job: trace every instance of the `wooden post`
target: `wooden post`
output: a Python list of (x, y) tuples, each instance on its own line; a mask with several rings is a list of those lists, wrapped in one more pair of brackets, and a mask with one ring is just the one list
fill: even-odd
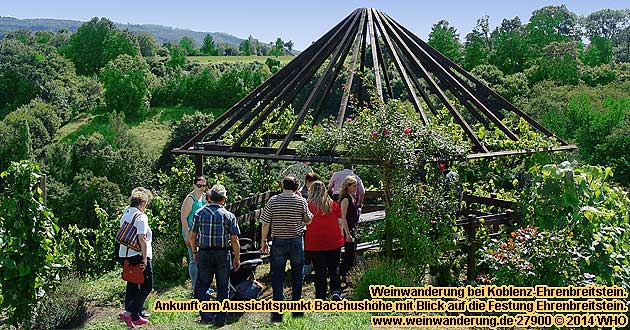
[(203, 156), (198, 154), (197, 153), (194, 157), (195, 171), (195, 176), (202, 176), (203, 174)]
[(475, 214), (471, 214), (467, 215), (468, 223), (466, 227), (468, 241), (467, 254), (467, 281), (470, 285), (475, 279), (476, 261), (476, 250), (477, 246), (476, 241), (476, 232), (477, 220)]
[(257, 207), (257, 204), (258, 196), (251, 193), (250, 192), (250, 196), (251, 202), (249, 203), (248, 212), (250, 218), (249, 221), (250, 233), (250, 237), (252, 240), (254, 244), (255, 247), (256, 245), (256, 234), (257, 230), (256, 225), (256, 218), (255, 214), (251, 214), (251, 213), (256, 211)]
[(470, 210), (470, 206), (471, 206), (466, 197), (472, 194), (470, 190), (467, 190), (463, 192), (464, 208), (460, 214), (466, 214), (462, 212), (467, 212)]
[[(493, 233), (495, 233), (499, 232), (500, 228), (498, 223), (494, 223), (496, 224), (493, 224)], [(490, 197), (493, 199), (497, 199), (497, 194), (495, 193), (490, 193)], [(491, 207), (492, 213), (499, 213), (495, 211), (498, 209), (497, 208), (494, 206)]]

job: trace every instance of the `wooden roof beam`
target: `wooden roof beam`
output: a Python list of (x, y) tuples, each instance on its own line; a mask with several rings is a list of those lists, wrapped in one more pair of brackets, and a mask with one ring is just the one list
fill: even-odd
[[(414, 52), (410, 50), (416, 59), (417, 54), (426, 60), (426, 64), (432, 67), (434, 73), (442, 77), (444, 83), (448, 84), (457, 89), (475, 105), (479, 109), (512, 140), (517, 141), (519, 137), (511, 131), (501, 120), (497, 118), (493, 111), (489, 109), (481, 102), (466, 88), (453, 78), (449, 71), (445, 68), (415, 42), (400, 26), (400, 25), (388, 16), (383, 14), (385, 20), (387, 20), (396, 31), (397, 29), (410, 45), (416, 47), (413, 47), (421, 52)], [(404, 42), (402, 38), (400, 42)]]
[[(352, 86), (359, 50), (360, 45), (362, 37), (362, 31), (357, 34), (355, 43), (353, 49), (352, 57), (347, 79), (343, 90), (343, 94), (336, 119), (337, 127), (342, 127), (343, 121), (349, 98), (350, 90)], [(363, 26), (365, 19), (365, 11), (363, 11), (361, 17), (360, 26)]]
[(412, 87), (411, 80), (403, 66), (402, 62), (390, 37), (386, 30), (383, 28), (383, 24), (379, 15), (378, 11), (374, 10), (377, 24), (380, 28), (381, 33), (386, 45), (390, 52), (394, 60), (394, 63), (397, 69), (400, 74), (407, 91), (416, 110), (421, 115), (424, 125), (427, 125), (429, 122), (428, 118), (421, 105), (415, 92)]
[[(403, 48), (407, 53), (413, 65), (415, 65), (420, 71), (427, 84), (436, 92), (436, 94), (453, 116), (456, 122), (461, 126), (468, 137), (473, 143), (476, 150), (482, 152), (488, 152), (487, 148), (481, 142), (473, 131), (469, 124), (466, 121), (450, 102), (450, 101), (442, 90), (433, 79), (415, 56), (404, 43), (402, 44)], [(398, 34), (388, 25), (384, 25), (395, 35)], [(382, 20), (386, 22), (388, 21)]]
[(334, 47), (339, 41), (341, 32), (348, 28), (353, 26), (360, 15), (360, 11), (356, 10), (353, 14), (352, 21), (349, 26), (342, 29), (337, 30), (333, 36), (327, 40), (323, 48), (320, 48), (316, 55), (310, 59), (308, 63), (302, 67), (300, 71), (287, 86), (277, 86), (276, 89), (282, 89), (279, 95), (288, 94), (284, 97), (277, 97), (245, 132), (241, 134), (239, 138), (234, 142), (234, 147), (239, 147), (263, 122), (281, 101), (287, 102), (283, 106), (291, 102), (299, 90), (313, 75), (325, 60), (331, 53)]
[[(276, 154), (283, 154), (292, 140), (299, 127), (306, 117), (315, 97), (323, 86), (323, 82), (327, 80), (329, 76), (335, 71), (336, 66), (343, 66), (343, 59), (349, 50), (351, 45), (351, 42), (357, 29), (352, 27), (346, 31), (341, 42), (332, 57), (325, 71), (318, 80), (316, 84), (306, 100), (297, 116), (296, 120), (279, 147)], [(362, 13), (361, 23), (364, 21), (365, 12)]]

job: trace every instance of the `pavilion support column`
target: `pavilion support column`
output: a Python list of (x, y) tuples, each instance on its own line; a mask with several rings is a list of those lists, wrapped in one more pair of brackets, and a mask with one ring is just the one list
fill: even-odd
[(195, 167), (195, 176), (202, 176), (203, 174), (203, 155), (197, 154), (195, 155), (194, 156), (194, 160), (193, 160)]

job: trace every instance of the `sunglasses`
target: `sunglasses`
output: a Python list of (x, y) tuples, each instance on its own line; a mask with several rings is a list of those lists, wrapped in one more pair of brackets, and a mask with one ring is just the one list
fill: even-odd
[(206, 187), (206, 184), (196, 184), (197, 189), (198, 188), (202, 188)]

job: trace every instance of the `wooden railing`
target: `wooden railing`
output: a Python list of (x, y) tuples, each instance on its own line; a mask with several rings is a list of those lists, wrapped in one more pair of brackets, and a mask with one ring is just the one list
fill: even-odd
[[(489, 197), (475, 196), (464, 192), (462, 199), (464, 206), (461, 214), (465, 215), (456, 220), (456, 226), (464, 228), (465, 239), (459, 246), (467, 255), (467, 278), (469, 282), (474, 280), (476, 264), (476, 254), (479, 244), (476, 233), (481, 226), (485, 227), (490, 236), (498, 236), (502, 227), (513, 228), (519, 216), (513, 212), (515, 206), (513, 202), (496, 198), (495, 193)], [(254, 195), (225, 206), (228, 210), (236, 214), (239, 224), (248, 224), (249, 230), (247, 236), (256, 242), (259, 233), (257, 223), (262, 209), (269, 198), (279, 193), (269, 191), (258, 195)], [(383, 191), (367, 191), (364, 197), (362, 213), (359, 223), (368, 224), (383, 220), (386, 216), (385, 207), (382, 202)], [(359, 242), (356, 249), (361, 252), (379, 247), (379, 241), (371, 241), (367, 242)], [(484, 207), (495, 213), (475, 210), (477, 205)]]

